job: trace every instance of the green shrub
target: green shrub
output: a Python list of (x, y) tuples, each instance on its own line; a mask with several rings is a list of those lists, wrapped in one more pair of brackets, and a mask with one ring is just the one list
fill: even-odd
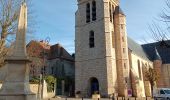
[(35, 77), (32, 78), (28, 81), (32, 84), (39, 84), (40, 80), (39, 78)]
[(47, 75), (49, 76), (45, 76), (44, 78), (47, 83), (47, 90), (48, 92), (52, 92), (54, 89), (55, 84), (56, 82), (56, 78), (51, 75)]

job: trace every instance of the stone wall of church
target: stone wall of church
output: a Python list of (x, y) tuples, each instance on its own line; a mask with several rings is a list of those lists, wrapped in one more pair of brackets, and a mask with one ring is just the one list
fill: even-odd
[(157, 87), (162, 88), (164, 87), (164, 80), (163, 75), (164, 71), (162, 74), (162, 69), (163, 71), (162, 67), (163, 69), (162, 65), (162, 61), (160, 60), (154, 60), (153, 65), (155, 71), (156, 69), (157, 74), (159, 78), (156, 82)]
[(137, 78), (136, 80), (132, 82), (132, 90), (137, 92), (133, 93), (134, 96), (141, 97), (150, 96), (151, 94), (150, 85), (148, 81), (146, 81), (145, 77), (144, 73), (145, 75), (145, 71), (143, 70), (148, 70), (145, 68), (153, 67), (153, 62), (152, 62), (141, 57), (135, 54), (131, 53), (131, 62), (130, 60), (131, 64), (130, 67), (132, 68), (130, 69), (134, 71), (132, 73), (134, 77), (135, 74)]
[(109, 1), (103, 1), (104, 5), (104, 26), (105, 42), (106, 48), (105, 46), (106, 52), (106, 60), (107, 64), (106, 62), (107, 74), (107, 78), (108, 84), (107, 82), (108, 86), (107, 87), (108, 91), (107, 89), (108, 93), (106, 94), (111, 94), (117, 92), (117, 74), (116, 63), (115, 46), (113, 44), (117, 45), (115, 44), (114, 25), (114, 21), (111, 22), (110, 19), (111, 19), (110, 17), (109, 8), (109, 4), (111, 4), (113, 8), (112, 7), (112, 12), (113, 12), (115, 8), (114, 7), (116, 6), (115, 2), (112, 2), (108, 0)]
[[(86, 23), (86, 5), (89, 1), (90, 4), (93, 0), (89, 0), (83, 1), (83, 0), (79, 2), (78, 6), (78, 10), (76, 13), (76, 27), (75, 44), (76, 48), (75, 60), (76, 58), (75, 67), (76, 74), (75, 76), (76, 80), (75, 81), (75, 85), (76, 91), (81, 91), (84, 96), (88, 96), (91, 95), (90, 88), (90, 79), (92, 78), (96, 78), (99, 82), (99, 90), (100, 94), (104, 96), (108, 96), (108, 94), (112, 94), (115, 91), (116, 87), (116, 78), (117, 80), (116, 73), (115, 52), (114, 48), (112, 48), (112, 37), (109, 25), (110, 21), (109, 16), (109, 10), (108, 8), (109, 2), (101, 0), (96, 0), (96, 16), (97, 20)], [(89, 45), (89, 33), (90, 31), (94, 31), (94, 36), (95, 44), (94, 48), (90, 48)]]
[(1, 67), (0, 70), (0, 80), (1, 82), (5, 80), (6, 75), (7, 73), (5, 65), (4, 67)]
[[(107, 95), (108, 93), (107, 86), (108, 88), (107, 83), (108, 85), (107, 80), (107, 76), (106, 69), (102, 66), (106, 66), (105, 59), (100, 59), (102, 60), (92, 60), (81, 62), (82, 63), (77, 62), (78, 66), (76, 67), (83, 67), (83, 69), (77, 69), (80, 70), (76, 72), (76, 91), (81, 91), (83, 95), (83, 96), (87, 97), (85, 96), (90, 96), (91, 94), (91, 89), (90, 84), (91, 78), (96, 78), (98, 80), (99, 84), (99, 91), (101, 95)], [(95, 62), (95, 67), (94, 65)], [(98, 67), (97, 69), (95, 68)]]
[(170, 88), (170, 64), (164, 64), (160, 67), (162, 68), (162, 72), (164, 84), (164, 88)]
[(116, 60), (118, 81), (118, 88), (119, 86), (118, 92), (119, 96), (126, 96), (128, 95), (127, 92), (130, 87), (131, 87), (130, 84), (129, 70), (129, 66), (128, 49), (127, 40), (126, 23), (126, 18), (124, 14), (121, 13), (123, 12), (117, 12), (120, 14), (116, 14), (114, 17), (115, 31), (116, 50)]

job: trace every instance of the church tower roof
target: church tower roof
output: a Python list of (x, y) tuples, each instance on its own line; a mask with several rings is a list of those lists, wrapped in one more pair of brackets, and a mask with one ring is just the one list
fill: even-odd
[(160, 54), (159, 53), (156, 47), (155, 48), (155, 53), (153, 61), (154, 60), (161, 60)]
[(115, 10), (115, 14), (120, 14), (125, 15), (121, 8), (118, 6), (116, 6)]

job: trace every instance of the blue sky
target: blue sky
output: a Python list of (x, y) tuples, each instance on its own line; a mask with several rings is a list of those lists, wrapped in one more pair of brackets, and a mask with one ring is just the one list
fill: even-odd
[[(33, 0), (33, 5), (34, 13), (36, 17), (36, 22), (37, 22), (36, 26), (36, 30), (34, 38), (37, 40), (41, 40), (46, 38), (47, 37), (51, 38), (50, 39), (50, 44), (54, 44), (59, 43), (65, 47), (70, 53), (74, 53), (75, 27), (75, 12), (77, 9), (77, 0), (40, 0), (42, 1), (37, 0)], [(126, 15), (127, 19), (127, 28), (128, 36), (140, 43), (144, 42), (144, 40), (150, 40), (151, 37), (149, 36), (148, 25), (150, 23), (159, 15), (163, 8), (164, 8), (165, 4), (164, 0), (121, 0), (121, 4), (120, 4), (122, 9)]]

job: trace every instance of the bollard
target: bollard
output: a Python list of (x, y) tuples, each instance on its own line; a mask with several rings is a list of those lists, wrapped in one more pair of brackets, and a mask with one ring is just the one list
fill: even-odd
[(125, 97), (121, 97), (124, 99), (121, 100), (125, 100)]
[(83, 100), (83, 96), (82, 99)]
[(64, 99), (67, 100), (67, 97)]

